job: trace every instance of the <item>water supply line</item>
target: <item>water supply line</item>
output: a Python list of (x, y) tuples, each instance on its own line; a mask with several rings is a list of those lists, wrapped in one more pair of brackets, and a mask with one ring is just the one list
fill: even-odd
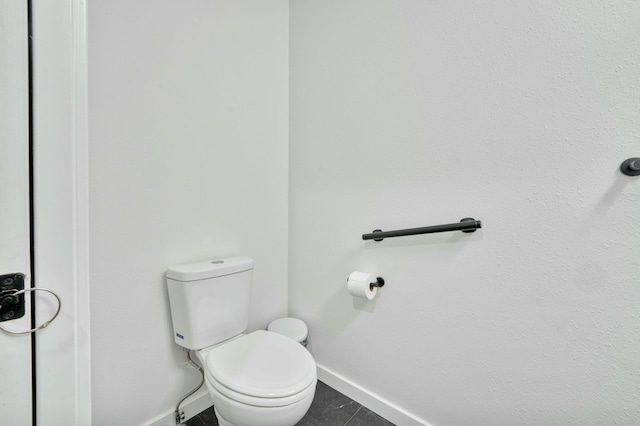
[(176, 424), (179, 425), (181, 424), (185, 417), (184, 412), (181, 412), (180, 409), (181, 404), (189, 397), (199, 390), (203, 385), (205, 380), (204, 371), (199, 365), (192, 360), (190, 355), (192, 351), (187, 349), (188, 363), (192, 366), (196, 368), (201, 374), (201, 381), (199, 385), (190, 392), (177, 404), (175, 412), (175, 416)]

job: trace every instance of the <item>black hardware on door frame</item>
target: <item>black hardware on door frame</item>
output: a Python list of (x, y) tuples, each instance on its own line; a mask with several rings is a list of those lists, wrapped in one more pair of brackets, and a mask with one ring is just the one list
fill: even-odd
[(25, 275), (21, 273), (13, 273), (9, 274), (0, 275), (0, 322), (8, 321), (20, 318), (24, 316), (26, 311), (25, 306), (25, 299), (24, 294), (17, 294), (19, 291), (24, 290), (24, 285)]

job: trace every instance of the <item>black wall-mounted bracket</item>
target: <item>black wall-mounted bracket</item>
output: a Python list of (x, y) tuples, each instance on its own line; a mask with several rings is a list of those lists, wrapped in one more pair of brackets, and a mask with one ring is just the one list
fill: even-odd
[(620, 166), (620, 171), (624, 174), (628, 176), (640, 176), (640, 158), (630, 158), (624, 161)]
[(381, 277), (377, 277), (375, 282), (372, 282), (370, 285), (373, 287), (379, 287), (379, 288), (384, 286), (385, 282), (383, 278)]

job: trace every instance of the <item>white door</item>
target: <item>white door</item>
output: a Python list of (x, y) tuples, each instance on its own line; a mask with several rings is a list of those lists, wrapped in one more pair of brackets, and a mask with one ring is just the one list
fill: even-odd
[[(30, 296), (25, 297), (25, 312), (21, 318), (11, 319), (20, 315), (20, 309), (12, 301), (7, 289), (13, 288), (17, 280), (6, 274), (22, 273), (28, 276), (25, 285), (29, 287), (28, 277), (30, 269), (29, 192), (29, 161), (28, 44), (27, 1), (0, 0), (0, 277), (0, 303), (5, 299), (5, 305), (0, 311), (0, 326), (16, 330), (26, 330), (30, 329)], [(20, 426), (32, 425), (31, 335), (10, 335), (0, 331), (0, 424)]]

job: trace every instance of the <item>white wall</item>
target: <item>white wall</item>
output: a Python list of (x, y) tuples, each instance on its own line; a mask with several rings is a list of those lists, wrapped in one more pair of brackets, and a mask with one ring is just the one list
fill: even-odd
[[(343, 377), (357, 387), (417, 417), (416, 423), (439, 425), (588, 425), (640, 423), (640, 332), (639, 179), (624, 176), (616, 169), (625, 158), (640, 155), (640, 3), (623, 1), (468, 2), (464, 1), (291, 1), (289, 310), (310, 325), (313, 352), (325, 375)], [(455, 222), (468, 215), (483, 221), (483, 229), (473, 234), (450, 233), (364, 243), (359, 236), (376, 228), (388, 230)], [(345, 279), (352, 270), (366, 270), (383, 276), (388, 282), (372, 303), (353, 300), (346, 292)]]
[[(53, 290), (61, 299), (61, 311), (51, 325), (36, 333), (37, 405), (37, 423), (42, 424), (85, 425), (90, 423), (91, 386), (90, 377), (90, 348), (88, 250), (87, 120), (86, 15), (85, 2), (81, 0), (34, 2), (32, 12), (33, 23), (34, 109), (34, 205), (36, 286)], [(37, 306), (38, 325), (53, 317), (58, 307), (53, 296), (39, 292)]]
[(163, 275), (168, 265), (239, 254), (255, 258), (251, 329), (263, 327), (272, 319), (286, 314), (287, 309), (288, 15), (288, 3), (283, 0), (266, 2), (254, 0), (228, 2), (211, 0), (142, 1), (107, 0), (89, 3), (89, 74), (91, 326), (93, 425), (140, 425), (166, 413), (199, 381), (197, 373), (180, 367), (185, 355), (173, 342), (169, 310)]
[[(287, 311), (308, 321), (314, 354), (324, 373), (341, 377), (373, 396), (430, 424), (603, 424), (639, 422), (640, 324), (636, 307), (640, 306), (637, 207), (640, 181), (617, 173), (619, 162), (638, 153), (640, 130), (640, 58), (639, 7), (635, 2), (609, 1), (539, 2), (534, 5), (509, 2), (329, 1), (291, 1), (291, 20), (285, 1), (93, 1), (89, 6), (89, 70), (90, 192), (93, 425), (142, 424), (169, 412), (184, 393), (197, 383), (197, 374), (179, 367), (185, 356), (173, 343), (162, 273), (167, 265), (231, 254), (245, 254), (255, 258), (252, 330)], [(484, 228), (474, 234), (452, 233), (364, 243), (359, 235), (377, 228), (391, 229), (454, 222), (467, 215), (483, 220)], [(349, 272), (360, 269), (384, 275), (388, 283), (374, 303), (352, 301), (343, 284)]]

